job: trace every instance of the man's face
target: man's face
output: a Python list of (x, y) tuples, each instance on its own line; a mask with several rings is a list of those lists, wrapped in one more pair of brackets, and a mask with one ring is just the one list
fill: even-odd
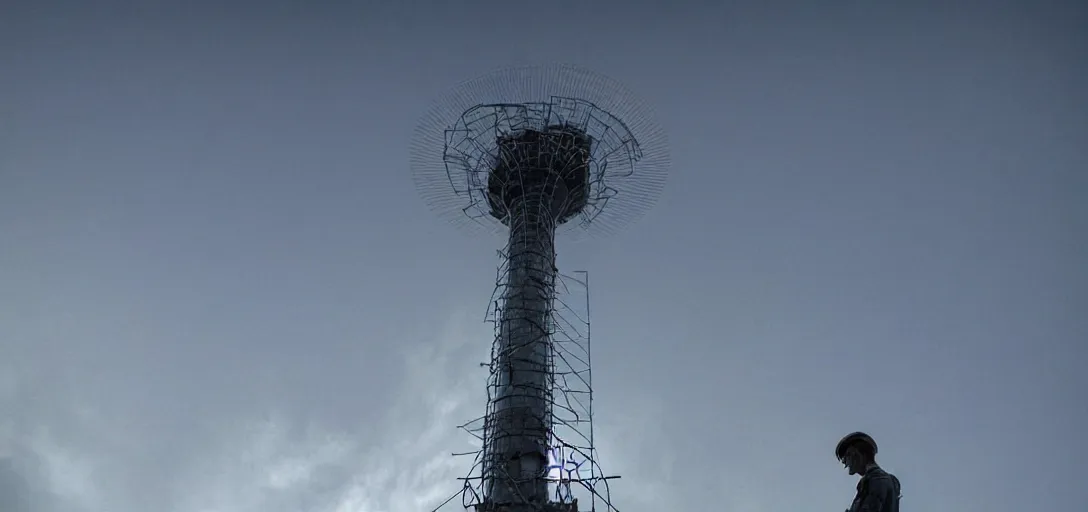
[(842, 459), (841, 460), (844, 465), (851, 475), (861, 474), (864, 469), (864, 464), (862, 455), (855, 446), (851, 446), (846, 450)]

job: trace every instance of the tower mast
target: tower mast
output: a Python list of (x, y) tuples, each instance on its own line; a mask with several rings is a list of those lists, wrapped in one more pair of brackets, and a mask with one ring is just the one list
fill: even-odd
[(488, 407), (481, 426), (465, 427), (483, 440), (475, 475), (466, 480), (464, 505), (479, 512), (578, 511), (571, 487), (582, 487), (593, 511), (598, 499), (611, 511), (606, 478), (598, 471), (592, 439), (592, 390), (589, 364), (588, 277), (585, 282), (586, 313), (563, 316), (562, 310), (570, 309), (556, 289), (567, 287), (556, 265), (556, 234), (613, 232), (650, 207), (663, 187), (669, 161), (665, 138), (645, 108), (615, 82), (578, 68), (564, 66), (509, 68), (460, 85), (432, 109), (417, 130), (412, 149), (412, 167), (417, 187), (432, 207), (463, 227), (491, 226), (505, 231), (507, 240), (495, 295), (496, 336), (489, 365)]

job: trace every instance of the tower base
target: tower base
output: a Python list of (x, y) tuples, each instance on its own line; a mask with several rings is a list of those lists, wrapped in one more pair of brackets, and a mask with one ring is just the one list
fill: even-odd
[(548, 503), (541, 505), (517, 504), (501, 504), (485, 503), (477, 504), (473, 507), (475, 512), (579, 512), (577, 501), (576, 499), (571, 503)]

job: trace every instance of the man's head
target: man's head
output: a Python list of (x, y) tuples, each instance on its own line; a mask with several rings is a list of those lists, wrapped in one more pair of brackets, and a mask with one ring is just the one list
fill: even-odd
[(837, 459), (843, 463), (851, 475), (863, 474), (868, 464), (875, 462), (875, 457), (878, 450), (876, 442), (867, 434), (860, 432), (854, 432), (844, 437), (838, 444), (835, 451)]

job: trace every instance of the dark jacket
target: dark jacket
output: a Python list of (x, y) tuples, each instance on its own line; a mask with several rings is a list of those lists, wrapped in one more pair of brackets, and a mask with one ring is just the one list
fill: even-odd
[(848, 512), (898, 512), (901, 487), (897, 478), (893, 475), (886, 472), (877, 465), (871, 464), (857, 484), (857, 493), (851, 507)]

